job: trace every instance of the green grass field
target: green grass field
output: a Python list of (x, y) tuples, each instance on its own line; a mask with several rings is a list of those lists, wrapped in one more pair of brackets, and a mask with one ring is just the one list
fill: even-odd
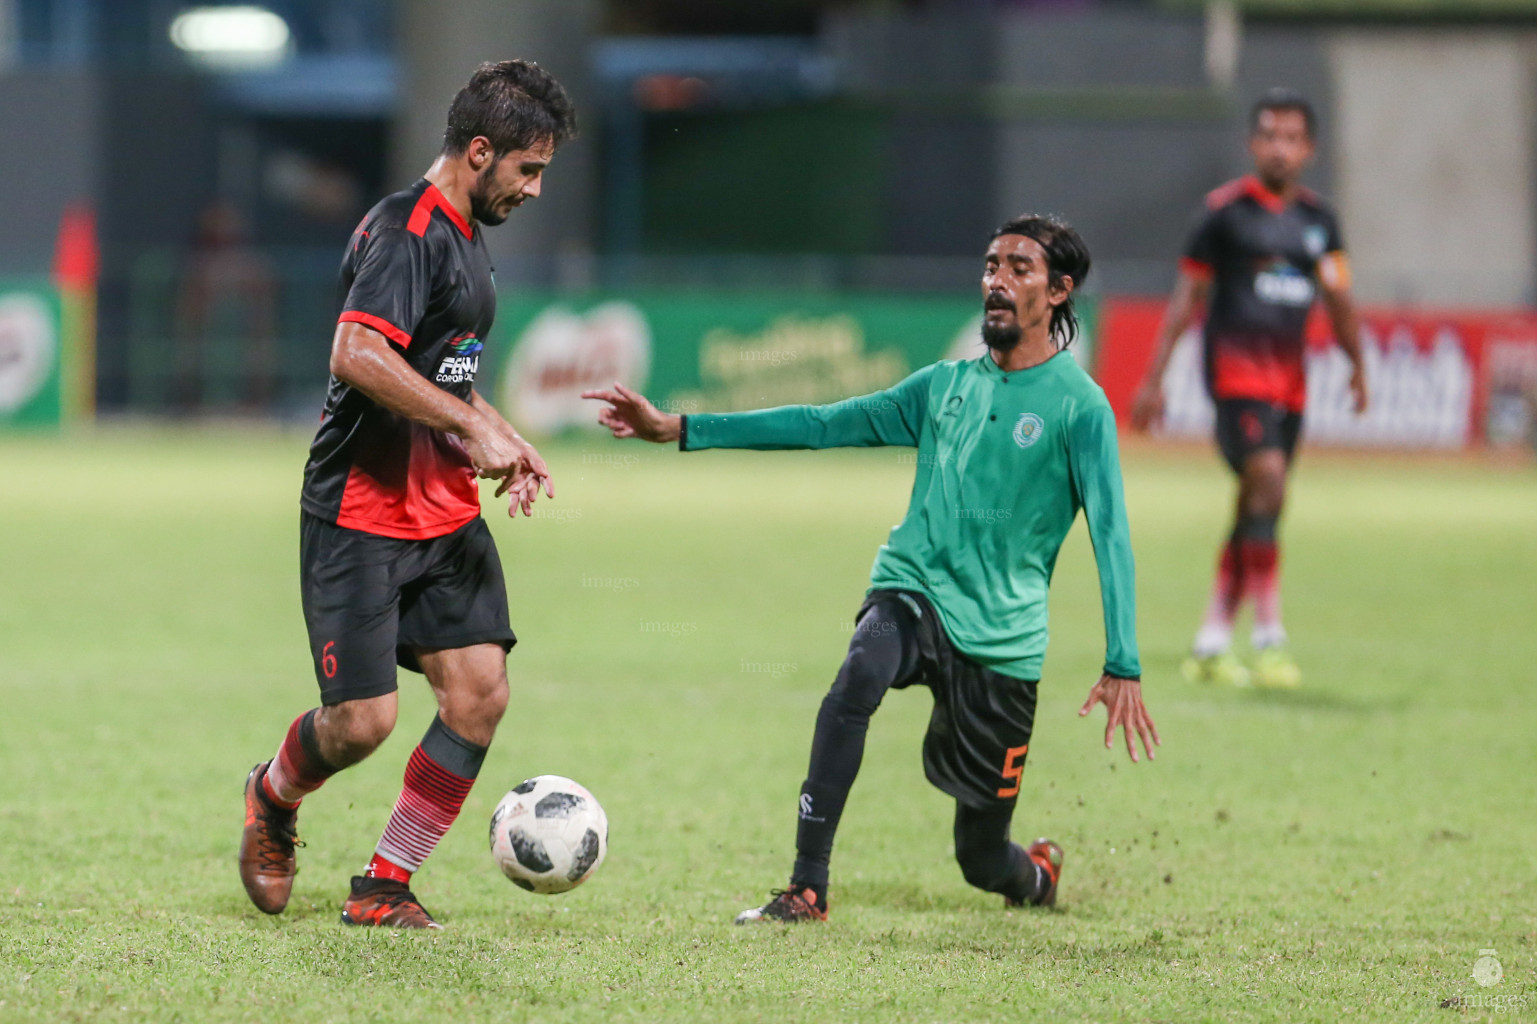
[[(247, 904), (234, 870), (245, 772), (272, 752), (292, 716), (316, 702), (297, 593), (297, 493), (305, 435), (130, 431), (0, 441), (0, 1020), (291, 1021), (1277, 1021), (1512, 1019), (1537, 1014), (1537, 699), (1537, 475), (1530, 466), (1310, 456), (1300, 464), (1285, 532), (1288, 623), (1307, 679), (1300, 693), (1214, 692), (1184, 683), (1176, 668), (1203, 603), (1230, 487), (1214, 456), (1133, 448), (1126, 456), (1148, 701), (1165, 741), (1156, 763), (1133, 766), (1075, 713), (1103, 655), (1097, 589), (1081, 525), (1064, 550), (1053, 592), (1053, 640), (1015, 837), (1056, 836), (1069, 854), (1057, 910), (1015, 913), (965, 885), (949, 851), (951, 803), (923, 780), (918, 749), (929, 706), (923, 690), (892, 694), (877, 718), (835, 855), (830, 926), (737, 929), (730, 917), (785, 881), (814, 711), (840, 659), (874, 550), (903, 509), (913, 467), (895, 452), (690, 455), (606, 441), (550, 448), (558, 495), (533, 522), (493, 514), (521, 642), (510, 660), (514, 702), (464, 814), (414, 886), (448, 930), (436, 935), (349, 931), (336, 922), (347, 880), (366, 860), (395, 798), (405, 757), (433, 714), (425, 684), (405, 676), (400, 730), (377, 754), (306, 801), (296, 896), (286, 916), (269, 920)], [(538, 772), (573, 775), (603, 800), (612, 824), (609, 860), (589, 885), (560, 898), (531, 897), (502, 880), (485, 849), (488, 812), (509, 785)], [(1472, 969), (1481, 949), (1496, 949), (1504, 980), (1482, 988)]]

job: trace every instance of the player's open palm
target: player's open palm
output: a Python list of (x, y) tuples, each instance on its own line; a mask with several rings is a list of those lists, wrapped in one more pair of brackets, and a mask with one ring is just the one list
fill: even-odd
[(1087, 716), (1097, 703), (1104, 703), (1107, 709), (1107, 721), (1105, 735), (1105, 745), (1107, 749), (1111, 746), (1116, 728), (1123, 728), (1128, 754), (1133, 762), (1140, 761), (1133, 737), (1133, 729), (1140, 736), (1149, 760), (1156, 759), (1152, 747), (1161, 744), (1156, 728), (1144, 704), (1138, 680), (1116, 677), (1106, 674), (1101, 677), (1091, 690), (1086, 701), (1079, 712), (1080, 717)]
[(611, 431), (615, 438), (637, 438), (658, 443), (672, 442), (678, 439), (681, 427), (679, 415), (662, 413), (644, 396), (616, 382), (611, 389), (595, 389), (582, 392), (582, 398), (609, 403), (598, 412), (598, 423)]

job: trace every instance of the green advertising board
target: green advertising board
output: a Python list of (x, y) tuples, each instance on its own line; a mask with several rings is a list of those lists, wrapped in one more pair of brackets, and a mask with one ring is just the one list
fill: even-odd
[[(974, 297), (849, 294), (737, 294), (726, 292), (645, 292), (583, 296), (509, 295), (499, 301), (497, 359), (481, 377), (495, 382), (500, 407), (520, 429), (546, 434), (595, 425), (593, 408), (579, 398), (581, 390), (622, 382), (642, 390), (663, 409), (675, 412), (732, 411), (786, 404), (820, 404), (889, 387), (918, 368), (940, 359), (980, 355), (980, 302)], [(1092, 352), (1094, 308), (1079, 300), (1085, 334), (1073, 348), (1081, 361)]]
[(44, 281), (0, 280), (0, 429), (16, 427), (57, 426), (64, 415), (64, 378), (61, 355), (61, 304), (57, 290)]

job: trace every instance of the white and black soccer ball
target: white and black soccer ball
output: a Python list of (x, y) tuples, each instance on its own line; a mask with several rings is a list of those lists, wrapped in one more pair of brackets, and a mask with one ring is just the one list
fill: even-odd
[(570, 779), (553, 775), (542, 775), (523, 781), (503, 797), (492, 814), (490, 829), (491, 853), (504, 874), (518, 887), (540, 894), (556, 894), (568, 891), (588, 879), (603, 861), (607, 850), (608, 826), (605, 811), (587, 789)]

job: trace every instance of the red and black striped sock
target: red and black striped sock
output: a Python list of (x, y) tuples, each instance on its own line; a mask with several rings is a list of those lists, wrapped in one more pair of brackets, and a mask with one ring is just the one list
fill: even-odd
[(270, 801), (286, 809), (296, 808), (303, 797), (319, 788), (326, 780), (340, 769), (328, 763), (321, 753), (314, 722), (318, 709), (312, 709), (295, 719), (262, 779), (263, 791)]
[(408, 883), (456, 819), (482, 765), (487, 749), (462, 738), (436, 717), (408, 761), (402, 792), (364, 875)]
[(1257, 647), (1283, 642), (1285, 634), (1281, 623), (1279, 557), (1278, 545), (1273, 536), (1267, 539), (1244, 540), (1241, 552), (1245, 595), (1254, 602), (1254, 625), (1256, 638), (1263, 638)]

